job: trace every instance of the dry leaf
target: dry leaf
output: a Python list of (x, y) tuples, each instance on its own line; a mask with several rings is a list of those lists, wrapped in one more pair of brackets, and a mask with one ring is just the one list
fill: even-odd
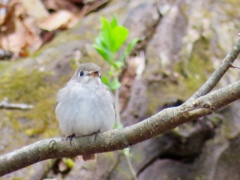
[(57, 12), (50, 15), (50, 17), (38, 23), (39, 28), (40, 28), (44, 30), (51, 31), (59, 29), (64, 29), (69, 28), (70, 24), (72, 27), (72, 22), (74, 22), (78, 21), (76, 17), (70, 12), (65, 10), (61, 10)]
[(0, 40), (0, 47), (5, 50), (8, 50), (15, 53), (15, 55), (19, 55), (24, 54), (25, 57), (27, 53), (36, 50), (41, 44), (41, 39), (40, 39), (38, 34), (39, 34), (33, 18), (30, 17), (25, 13), (26, 11), (20, 2), (16, 0), (10, 0), (9, 4), (8, 5), (6, 17), (1, 27)]
[(19, 0), (22, 4), (23, 6), (31, 17), (32, 17), (36, 20), (41, 20), (48, 17), (49, 15), (49, 14), (46, 8), (42, 2), (41, 0)]

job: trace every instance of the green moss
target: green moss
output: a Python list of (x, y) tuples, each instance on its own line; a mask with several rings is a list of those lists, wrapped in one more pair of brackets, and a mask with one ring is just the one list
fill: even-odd
[(4, 61), (0, 62), (0, 74), (4, 72), (4, 70), (8, 69), (8, 67), (9, 67), (14, 63), (12, 61), (8, 62), (10, 61)]
[(52, 126), (57, 123), (55, 119), (54, 109), (55, 107), (55, 95), (57, 91), (58, 87), (52, 83), (50, 83), (51, 73), (46, 72), (37, 70), (34, 70), (30, 73), (26, 72), (26, 70), (21, 69), (10, 75), (6, 74), (0, 78), (0, 99), (7, 97), (9, 100), (9, 102), (18, 103), (26, 103), (31, 104), (35, 107), (31, 110), (25, 111), (18, 110), (14, 111), (6, 111), (5, 114), (9, 119), (13, 128), (17, 130), (22, 129), (23, 132), (28, 135), (43, 134), (47, 136), (51, 136), (56, 133), (56, 130), (52, 131), (47, 131), (49, 126)]
[(69, 65), (71, 69), (75, 71), (78, 67), (77, 60), (73, 58), (72, 57), (69, 61)]
[(30, 74), (28, 74), (23, 70), (17, 70), (14, 75), (10, 75), (6, 74), (1, 77), (0, 82), (1, 89), (0, 90), (0, 97), (8, 97), (10, 101), (22, 101), (28, 103), (34, 103), (38, 97), (37, 98), (35, 94), (37, 89), (42, 87), (45, 86), (45, 82), (43, 80), (43, 73), (39, 71), (34, 71)]
[(235, 18), (234, 19), (239, 17), (239, 15), (238, 11), (240, 7), (240, 2), (237, 0), (224, 0), (222, 3), (222, 9), (225, 10), (225, 11), (229, 17)]
[(188, 96), (192, 95), (208, 78), (209, 76), (214, 70), (211, 59), (210, 60), (211, 56), (209, 48), (210, 48), (210, 44), (209, 40), (204, 37), (201, 37), (194, 43), (193, 48), (190, 56), (191, 57), (186, 60), (181, 61), (179, 64), (176, 64), (175, 69), (179, 74), (179, 82), (183, 88), (183, 91), (188, 94)]

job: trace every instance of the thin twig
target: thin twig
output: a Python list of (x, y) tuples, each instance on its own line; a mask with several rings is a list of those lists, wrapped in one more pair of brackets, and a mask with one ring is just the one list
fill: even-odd
[(119, 88), (115, 90), (115, 94), (114, 98), (115, 104), (115, 108), (116, 120), (117, 126), (122, 128), (122, 124), (120, 118), (119, 103)]
[(127, 163), (131, 172), (132, 176), (133, 176), (133, 180), (137, 180), (137, 177), (135, 169), (134, 169), (129, 157), (129, 155), (124, 153), (125, 157), (126, 157)]
[(240, 69), (240, 67), (234, 65), (230, 65), (230, 68)]
[[(120, 118), (119, 103), (119, 88), (115, 90), (115, 109), (116, 117), (117, 127), (118, 127), (122, 128), (123, 126), (120, 119), (122, 118)], [(133, 180), (137, 180), (136, 171), (134, 169), (130, 160), (129, 154), (127, 154), (123, 149), (123, 152), (122, 150), (123, 154), (127, 161), (127, 163), (129, 167), (130, 171), (132, 175)]]
[(29, 105), (24, 103), (19, 104), (13, 103), (9, 103), (8, 98), (4, 98), (0, 103), (0, 109), (4, 109), (15, 110), (29, 110), (33, 108), (33, 105)]
[(234, 46), (230, 52), (224, 59), (220, 67), (216, 69), (216, 70), (204, 84), (186, 101), (189, 101), (197, 98), (207, 94), (208, 93), (212, 90), (223, 76), (232, 65), (232, 64), (235, 60), (240, 52), (240, 40), (238, 40), (238, 41), (235, 46)]

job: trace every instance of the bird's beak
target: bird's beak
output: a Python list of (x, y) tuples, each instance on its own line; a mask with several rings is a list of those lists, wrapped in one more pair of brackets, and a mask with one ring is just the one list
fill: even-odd
[(93, 71), (89, 72), (89, 76), (95, 77), (99, 77), (99, 73), (100, 72), (96, 71), (91, 72)]

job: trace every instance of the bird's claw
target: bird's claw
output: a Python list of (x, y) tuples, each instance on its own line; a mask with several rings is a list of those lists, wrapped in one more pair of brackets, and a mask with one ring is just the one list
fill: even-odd
[(77, 136), (73, 133), (72, 135), (67, 136), (66, 141), (69, 139), (70, 139), (70, 145), (72, 145), (72, 139)]
[(92, 135), (94, 135), (94, 141), (95, 143), (96, 139), (100, 132), (100, 130), (98, 131), (93, 133)]

